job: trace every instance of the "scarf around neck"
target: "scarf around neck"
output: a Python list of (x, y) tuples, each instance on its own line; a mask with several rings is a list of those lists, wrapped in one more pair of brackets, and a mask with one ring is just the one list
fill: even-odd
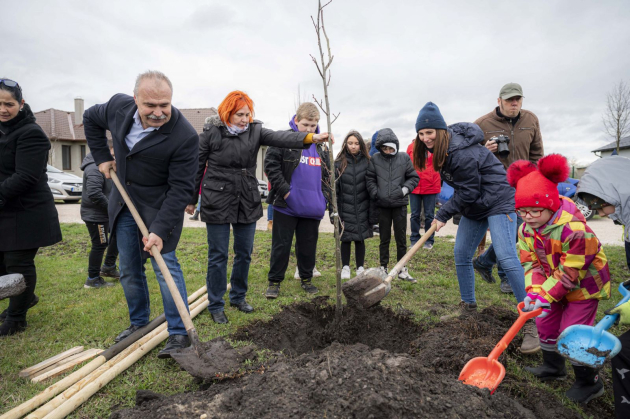
[(234, 135), (238, 135), (248, 130), (249, 124), (247, 124), (247, 126), (245, 128), (241, 129), (235, 126), (229, 125), (231, 124), (225, 124), (226, 128), (229, 133)]

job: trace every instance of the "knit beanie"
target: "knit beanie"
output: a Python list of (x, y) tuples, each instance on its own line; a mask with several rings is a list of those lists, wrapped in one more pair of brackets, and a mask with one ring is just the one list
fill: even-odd
[(510, 165), (507, 171), (507, 178), (508, 182), (511, 186), (516, 188), (515, 199), (515, 208), (531, 207), (548, 209), (555, 213), (561, 206), (558, 189), (557, 190), (558, 183), (565, 181), (569, 175), (569, 167), (566, 158), (559, 154), (550, 154), (539, 160), (537, 165), (525, 160), (519, 160)]
[(441, 129), (446, 130), (447, 126), (444, 119), (441, 114), (438, 106), (431, 102), (428, 102), (420, 111), (416, 121), (415, 127), (417, 132), (422, 129), (430, 128), (435, 129)]

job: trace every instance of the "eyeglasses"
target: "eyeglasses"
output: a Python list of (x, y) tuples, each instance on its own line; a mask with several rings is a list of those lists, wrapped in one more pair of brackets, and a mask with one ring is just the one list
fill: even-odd
[(12, 80), (8, 79), (0, 79), (0, 84), (3, 84), (8, 87), (13, 88), (17, 87), (21, 92), (21, 88), (18, 83)]
[(525, 210), (519, 209), (515, 212), (521, 217), (525, 217), (528, 215), (533, 218), (535, 218), (540, 217), (544, 209), (542, 210)]

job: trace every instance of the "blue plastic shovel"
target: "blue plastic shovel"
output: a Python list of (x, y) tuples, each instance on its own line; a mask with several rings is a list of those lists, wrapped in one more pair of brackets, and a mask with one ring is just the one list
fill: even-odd
[[(604, 317), (596, 326), (574, 325), (567, 328), (560, 335), (557, 342), (557, 352), (570, 360), (596, 369), (601, 367), (605, 361), (615, 356), (621, 349), (621, 344), (618, 338), (607, 331), (617, 320), (619, 314), (611, 314)], [(624, 287), (624, 283), (621, 283), (618, 289), (624, 298), (615, 306), (618, 306), (630, 300), (630, 292)]]

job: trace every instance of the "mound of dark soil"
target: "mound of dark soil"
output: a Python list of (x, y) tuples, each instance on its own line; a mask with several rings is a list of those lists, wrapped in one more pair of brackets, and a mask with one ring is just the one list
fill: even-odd
[[(168, 418), (175, 417), (216, 418), (264, 417), (283, 418), (471, 418), (580, 418), (576, 412), (565, 407), (554, 395), (533, 387), (524, 380), (508, 375), (493, 396), (487, 390), (465, 385), (457, 380), (461, 368), (472, 357), (487, 356), (515, 319), (517, 315), (504, 309), (490, 308), (482, 311), (476, 320), (459, 320), (423, 327), (413, 321), (407, 313), (398, 313), (379, 306), (366, 310), (345, 308), (342, 321), (338, 324), (334, 321), (334, 308), (321, 299), (287, 307), (270, 321), (255, 323), (239, 330), (231, 339), (253, 341), (257, 346), (283, 352), (246, 374), (212, 383), (203, 391), (164, 397), (154, 394), (138, 393), (137, 408), (114, 412), (112, 418)], [(611, 417), (612, 413), (605, 404), (598, 405), (590, 403), (587, 414), (597, 417)], [(507, 357), (520, 357), (517, 348), (521, 341), (515, 340), (499, 361), (505, 363)]]

